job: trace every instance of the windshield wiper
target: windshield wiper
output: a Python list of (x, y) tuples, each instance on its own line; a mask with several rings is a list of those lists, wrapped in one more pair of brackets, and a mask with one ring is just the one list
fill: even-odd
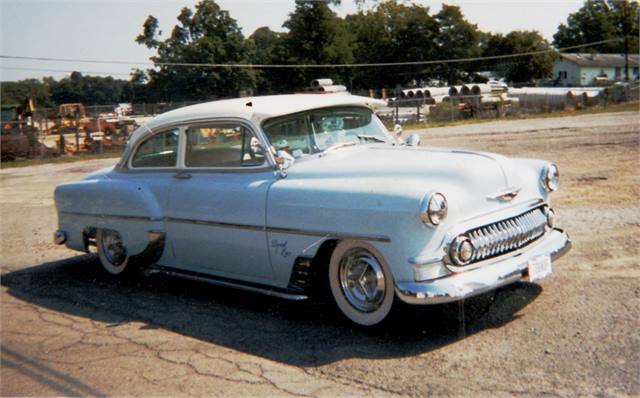
[(377, 142), (384, 143), (388, 142), (387, 141), (376, 136), (372, 135), (358, 135), (356, 136), (360, 139), (367, 140), (371, 140)]
[(348, 141), (350, 142), (343, 142), (335, 144), (327, 148), (320, 153), (321, 156), (331, 151), (344, 147), (357, 145), (357, 143), (352, 141)]

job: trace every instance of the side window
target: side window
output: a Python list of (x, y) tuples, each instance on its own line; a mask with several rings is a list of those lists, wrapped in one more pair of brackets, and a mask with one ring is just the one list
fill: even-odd
[(176, 167), (178, 148), (179, 129), (175, 129), (169, 131), (157, 134), (144, 141), (137, 149), (132, 161), (132, 166), (136, 168), (141, 167), (155, 167), (159, 168), (166, 167)]
[(264, 152), (259, 143), (258, 139), (245, 127), (239, 124), (217, 124), (213, 125), (197, 126), (188, 128), (186, 132), (187, 140), (185, 155), (185, 166), (190, 167), (247, 167), (263, 165), (265, 161)]

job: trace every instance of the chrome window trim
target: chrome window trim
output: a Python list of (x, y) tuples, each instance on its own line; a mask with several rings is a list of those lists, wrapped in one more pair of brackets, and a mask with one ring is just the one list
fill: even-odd
[[(180, 134), (183, 143), (178, 165), (180, 170), (191, 171), (237, 172), (242, 171), (256, 171), (274, 169), (276, 165), (275, 159), (270, 149), (270, 145), (265, 145), (265, 139), (258, 134), (258, 131), (252, 123), (244, 119), (238, 118), (215, 118), (211, 119), (204, 119), (182, 124), (182, 128)], [(265, 160), (262, 165), (250, 166), (228, 167), (211, 166), (205, 167), (195, 167), (186, 165), (186, 134), (189, 128), (214, 125), (215, 124), (237, 124), (245, 128), (259, 140), (265, 151)]]
[[(126, 167), (128, 170), (145, 171), (157, 171), (159, 170), (174, 171), (178, 168), (181, 149), (181, 131), (180, 127), (172, 127), (168, 128), (162, 128), (158, 130), (153, 130), (147, 129), (148, 133), (139, 139), (135, 146), (131, 150), (128, 156)], [(167, 166), (155, 167), (134, 167), (132, 163), (135, 156), (140, 146), (156, 136), (162, 134), (178, 129), (178, 144), (176, 158), (176, 164), (171, 167)]]
[[(152, 129), (143, 125), (147, 129), (146, 133), (139, 138), (137, 143), (128, 151), (125, 149), (123, 156), (124, 162), (117, 163), (124, 167), (118, 167), (118, 171), (181, 171), (185, 170), (194, 171), (239, 172), (252, 172), (266, 170), (278, 170), (278, 168), (274, 153), (271, 150), (271, 146), (261, 129), (249, 120), (243, 118), (227, 117), (219, 118), (203, 117), (174, 122), (157, 126)], [(235, 167), (207, 167), (203, 168), (187, 167), (184, 166), (184, 153), (186, 149), (184, 141), (184, 132), (187, 126), (199, 125), (218, 122), (225, 123), (238, 123), (249, 129), (265, 148), (265, 157), (267, 161), (263, 165), (257, 166)], [(131, 162), (139, 146), (151, 137), (176, 128), (179, 130), (179, 143), (177, 161), (176, 167), (147, 167), (143, 168), (137, 167), (132, 167)]]

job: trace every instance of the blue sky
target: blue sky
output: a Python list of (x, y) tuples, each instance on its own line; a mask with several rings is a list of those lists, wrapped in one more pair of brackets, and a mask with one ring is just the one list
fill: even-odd
[[(162, 31), (169, 32), (175, 23), (175, 18), (183, 6), (193, 7), (197, 0), (0, 0), (0, 54), (36, 57), (113, 60), (145, 62), (153, 53), (133, 41), (149, 13), (159, 18)], [(539, 31), (550, 41), (559, 23), (564, 22), (569, 14), (578, 10), (582, 4), (581, 0), (454, 0), (445, 3), (460, 6), (469, 21), (478, 25), (481, 30), (504, 33), (518, 29)], [(294, 0), (217, 0), (218, 4), (235, 18), (247, 37), (259, 26), (268, 26), (274, 30), (284, 30), (280, 27), (294, 7)], [(5, 81), (46, 76), (63, 77), (73, 70), (111, 74), (115, 77), (126, 78), (132, 67), (125, 65), (97, 64), (79, 64), (0, 59), (0, 80)], [(335, 10), (341, 15), (358, 11), (352, 0), (342, 0), (342, 5)], [(440, 9), (442, 1), (424, 1), (417, 0), (413, 2), (428, 6), (434, 13)], [(44, 71), (40, 69), (54, 70), (58, 72)]]

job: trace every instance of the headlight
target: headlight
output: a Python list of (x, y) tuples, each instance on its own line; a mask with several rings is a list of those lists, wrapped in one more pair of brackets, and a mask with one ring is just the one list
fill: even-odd
[(469, 238), (460, 234), (452, 243), (450, 249), (450, 255), (451, 259), (455, 265), (461, 266), (465, 265), (469, 263), (474, 253), (474, 249), (472, 244)]
[(542, 180), (543, 187), (548, 191), (551, 192), (555, 191), (559, 188), (560, 184), (560, 179), (559, 171), (556, 165), (550, 162), (543, 171)]
[(433, 225), (437, 225), (446, 218), (448, 210), (448, 205), (445, 197), (440, 193), (436, 192), (431, 194), (421, 210), (420, 216), (423, 222)]

